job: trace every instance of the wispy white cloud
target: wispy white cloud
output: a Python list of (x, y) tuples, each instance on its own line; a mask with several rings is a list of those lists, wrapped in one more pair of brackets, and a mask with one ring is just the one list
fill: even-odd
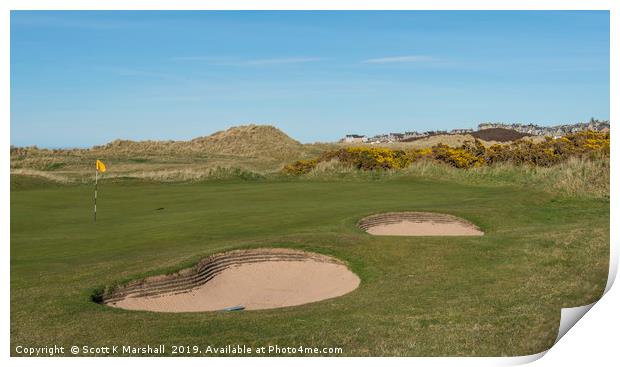
[(363, 63), (377, 64), (396, 63), (411, 63), (431, 61), (435, 59), (429, 56), (423, 55), (408, 55), (404, 56), (397, 56), (387, 57), (368, 59), (363, 61)]

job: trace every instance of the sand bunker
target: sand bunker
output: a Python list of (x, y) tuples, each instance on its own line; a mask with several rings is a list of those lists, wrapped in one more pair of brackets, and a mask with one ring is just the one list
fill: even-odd
[(479, 236), (484, 234), (479, 228), (472, 223), (458, 217), (446, 214), (422, 212), (393, 212), (379, 214), (366, 217), (358, 222), (358, 227), (373, 235), (408, 236)]
[(328, 256), (288, 249), (258, 249), (232, 251), (209, 257), (193, 267), (172, 275), (152, 277), (131, 283), (102, 297), (102, 303), (114, 307), (133, 310), (144, 310), (160, 312), (187, 312), (214, 311), (236, 306), (242, 306), (247, 310), (267, 309), (299, 305), (340, 296), (350, 292), (358, 287), (361, 280), (341, 262)]

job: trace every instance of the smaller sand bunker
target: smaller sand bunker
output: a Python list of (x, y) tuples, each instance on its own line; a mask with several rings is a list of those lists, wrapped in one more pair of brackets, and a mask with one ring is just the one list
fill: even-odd
[(237, 250), (215, 255), (203, 260), (193, 267), (172, 275), (152, 277), (130, 283), (102, 297), (102, 303), (109, 306), (132, 310), (143, 310), (159, 312), (188, 312), (215, 311), (242, 305), (247, 310), (266, 309), (293, 306), (341, 296), (354, 290), (359, 286), (360, 280), (345, 264), (334, 258), (314, 253), (287, 249), (256, 249), (254, 250)]
[(420, 212), (392, 212), (368, 216), (362, 219), (358, 223), (358, 227), (372, 235), (387, 236), (480, 236), (484, 234), (479, 228), (472, 223), (461, 218), (451, 215), (438, 213)]

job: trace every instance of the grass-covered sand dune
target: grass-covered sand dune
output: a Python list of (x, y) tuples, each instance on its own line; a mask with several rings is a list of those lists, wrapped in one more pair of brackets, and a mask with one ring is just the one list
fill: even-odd
[(215, 175), (215, 170), (239, 169), (257, 172), (271, 172), (279, 170), (286, 162), (297, 159), (307, 158), (322, 151), (321, 147), (301, 144), (273, 126), (263, 125), (247, 125), (234, 127), (205, 137), (200, 137), (187, 141), (140, 141), (116, 140), (107, 144), (86, 149), (42, 149), (35, 147), (11, 147), (11, 173), (42, 176), (60, 182), (84, 182), (90, 180), (93, 172), (93, 163), (95, 159), (104, 160), (110, 169), (107, 177), (130, 177), (164, 181), (180, 181), (202, 179)]

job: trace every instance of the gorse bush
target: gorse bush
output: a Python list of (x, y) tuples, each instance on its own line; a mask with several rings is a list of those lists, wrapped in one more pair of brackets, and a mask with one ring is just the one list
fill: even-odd
[(605, 133), (592, 131), (584, 131), (565, 136), (557, 139), (547, 138), (543, 142), (535, 143), (525, 140), (518, 140), (509, 145), (502, 146), (496, 145), (489, 147), (485, 153), (485, 159), (487, 164), (491, 164), (499, 162), (509, 162), (519, 164), (529, 164), (539, 166), (549, 166), (566, 160), (572, 157), (608, 157), (610, 152), (610, 137), (609, 133)]
[(610, 147), (610, 133), (591, 131), (583, 131), (555, 139), (549, 138), (537, 143), (527, 140), (521, 139), (509, 144), (486, 147), (478, 140), (465, 142), (462, 146), (456, 148), (440, 143), (428, 149), (416, 149), (408, 151), (385, 148), (365, 147), (353, 147), (327, 151), (317, 158), (306, 160), (300, 160), (284, 167), (283, 171), (288, 174), (296, 175), (305, 174), (316, 168), (319, 163), (336, 160), (345, 166), (368, 171), (396, 169), (402, 169), (408, 167), (411, 163), (422, 160), (428, 160), (444, 163), (453, 167), (460, 168), (484, 167), (500, 163), (512, 163), (518, 165), (528, 165), (546, 167), (563, 162), (572, 157), (590, 158), (601, 157), (609, 157)]
[(324, 153), (320, 160), (328, 161), (334, 159), (344, 162), (356, 168), (364, 170), (390, 169), (395, 168), (403, 168), (407, 166), (413, 161), (413, 157), (402, 150), (395, 150), (384, 148), (376, 148), (354, 147), (355, 148), (341, 149)]
[(283, 170), (289, 174), (298, 175), (307, 173), (311, 171), (316, 168), (318, 163), (318, 159), (312, 159), (308, 160), (299, 160), (289, 165), (286, 165)]
[(406, 167), (417, 158), (411, 152), (407, 153), (402, 150), (394, 150), (386, 148), (377, 148), (353, 147), (327, 151), (317, 158), (306, 160), (299, 160), (289, 165), (286, 165), (283, 169), (285, 173), (296, 175), (308, 173), (317, 167), (318, 163), (336, 160), (348, 166), (362, 170), (366, 170), (370, 171), (374, 170), (401, 169)]
[[(476, 150), (471, 148), (469, 144), (465, 144), (459, 148), (450, 148), (449, 146), (440, 143), (434, 146), (431, 151), (431, 156), (434, 160), (444, 162), (458, 168), (465, 168), (484, 165), (484, 153), (478, 154)], [(475, 143), (480, 144), (477, 139)]]

